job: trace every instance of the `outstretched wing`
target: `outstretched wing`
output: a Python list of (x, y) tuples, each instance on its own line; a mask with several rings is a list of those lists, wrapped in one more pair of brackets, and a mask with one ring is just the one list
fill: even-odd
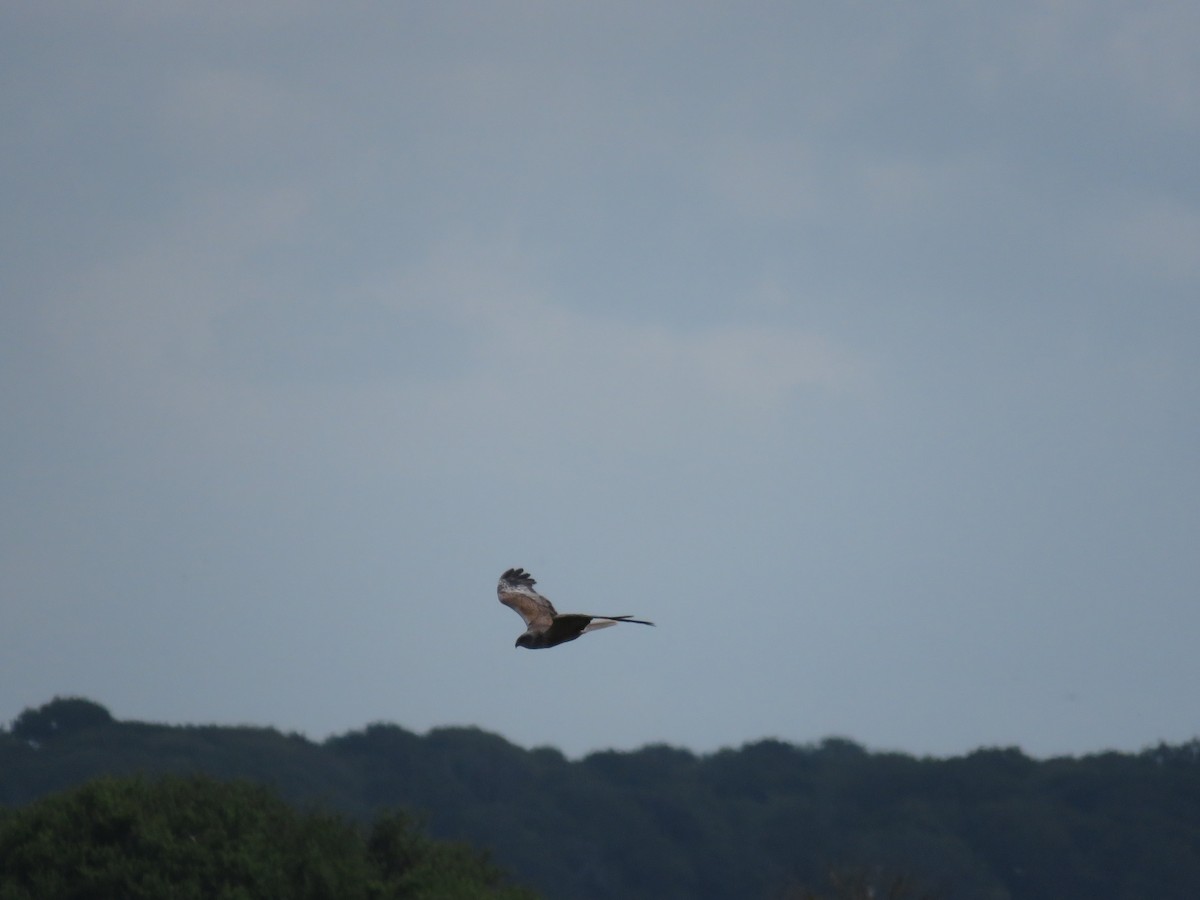
[(528, 627), (536, 626), (548, 628), (557, 612), (550, 601), (534, 589), (535, 580), (521, 568), (513, 568), (505, 571), (500, 578), (497, 589), (499, 601), (512, 609), (520, 615)]
[(564, 614), (553, 617), (551, 626), (544, 635), (548, 646), (572, 640), (584, 634), (626, 622), (648, 625), (653, 625), (652, 622), (636, 619), (629, 616), (601, 617), (583, 614)]

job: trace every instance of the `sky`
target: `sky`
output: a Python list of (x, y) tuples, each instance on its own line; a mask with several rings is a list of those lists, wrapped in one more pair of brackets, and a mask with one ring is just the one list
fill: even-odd
[[(0, 723), (58, 696), (88, 696), (123, 720), (268, 725), (317, 739), (384, 721), (414, 730), (474, 724), (526, 747), (552, 745), (572, 756), (663, 742), (704, 753), (769, 736), (802, 744), (840, 735), (873, 748), (942, 756), (1007, 745), (1038, 756), (1136, 749), (1200, 736), (1200, 167), (1200, 6), (1189, 2), (674, 3), (159, 2), (2, 4), (0, 16)], [(657, 628), (617, 627), (545, 652), (513, 648), (524, 624), (495, 599), (496, 578), (509, 566), (526, 567), (560, 611), (648, 617)]]

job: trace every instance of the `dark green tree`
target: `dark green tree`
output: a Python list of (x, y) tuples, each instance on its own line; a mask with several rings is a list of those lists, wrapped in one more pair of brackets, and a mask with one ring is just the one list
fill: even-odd
[(68, 734), (74, 734), (85, 729), (111, 724), (115, 720), (104, 706), (86, 699), (74, 697), (56, 697), (51, 701), (36, 709), (26, 709), (13, 722), (10, 731), (15, 738), (33, 744), (40, 744)]
[(922, 888), (912, 877), (859, 868), (854, 870), (835, 870), (828, 874), (828, 888), (816, 890), (803, 886), (793, 886), (784, 891), (779, 900), (937, 900), (939, 895)]
[(405, 813), (384, 813), (374, 822), (367, 840), (368, 858), (379, 884), (386, 886), (381, 896), (410, 898), (414, 900), (441, 900), (445, 898), (502, 898), (506, 900), (521, 900), (535, 896), (528, 891), (508, 885), (503, 871), (491, 863), (487, 856), (462, 843), (432, 840)]
[(0, 900), (106, 897), (251, 900), (286, 897), (301, 900), (364, 900), (458, 898), (527, 898), (528, 892), (504, 885), (502, 873), (468, 848), (431, 841), (402, 816), (380, 818), (367, 837), (350, 821), (321, 811), (297, 811), (266, 788), (244, 782), (222, 782), (203, 777), (168, 777), (160, 779), (102, 778), (0, 818)]

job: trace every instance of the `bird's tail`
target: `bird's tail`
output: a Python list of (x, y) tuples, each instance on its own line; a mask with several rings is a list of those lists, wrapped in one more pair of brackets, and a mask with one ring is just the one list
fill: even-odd
[(594, 617), (603, 620), (607, 620), (610, 624), (623, 623), (633, 623), (654, 626), (654, 623), (646, 620), (635, 619), (627, 614), (622, 616), (606, 616)]

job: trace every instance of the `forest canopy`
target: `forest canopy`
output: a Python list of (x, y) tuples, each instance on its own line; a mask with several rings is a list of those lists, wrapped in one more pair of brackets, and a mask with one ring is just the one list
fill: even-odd
[[(806, 886), (835, 883), (881, 897), (897, 884), (922, 886), (902, 896), (1065, 900), (1096, 897), (1175, 899), (1200, 897), (1200, 742), (1154, 746), (1143, 751), (1036, 760), (1013, 748), (987, 748), (945, 760), (871, 751), (837, 737), (806, 746), (765, 739), (706, 755), (658, 744), (627, 752), (603, 751), (572, 761), (553, 748), (524, 749), (475, 728), (441, 728), (419, 735), (393, 724), (377, 723), (320, 742), (268, 728), (164, 725), (117, 720), (103, 706), (81, 698), (58, 698), (42, 707), (24, 711), (0, 737), (0, 804), (9, 807), (7, 823), (80, 784), (109, 797), (117, 784), (147, 785), (144, 780), (92, 783), (96, 778), (171, 775), (251, 782), (297, 810), (369, 830), (398, 808), (422, 817), (432, 838), (460, 841), (485, 850), (518, 882), (557, 898), (795, 898), (816, 896)], [(336, 847), (337, 826), (319, 818), (296, 828)]]

